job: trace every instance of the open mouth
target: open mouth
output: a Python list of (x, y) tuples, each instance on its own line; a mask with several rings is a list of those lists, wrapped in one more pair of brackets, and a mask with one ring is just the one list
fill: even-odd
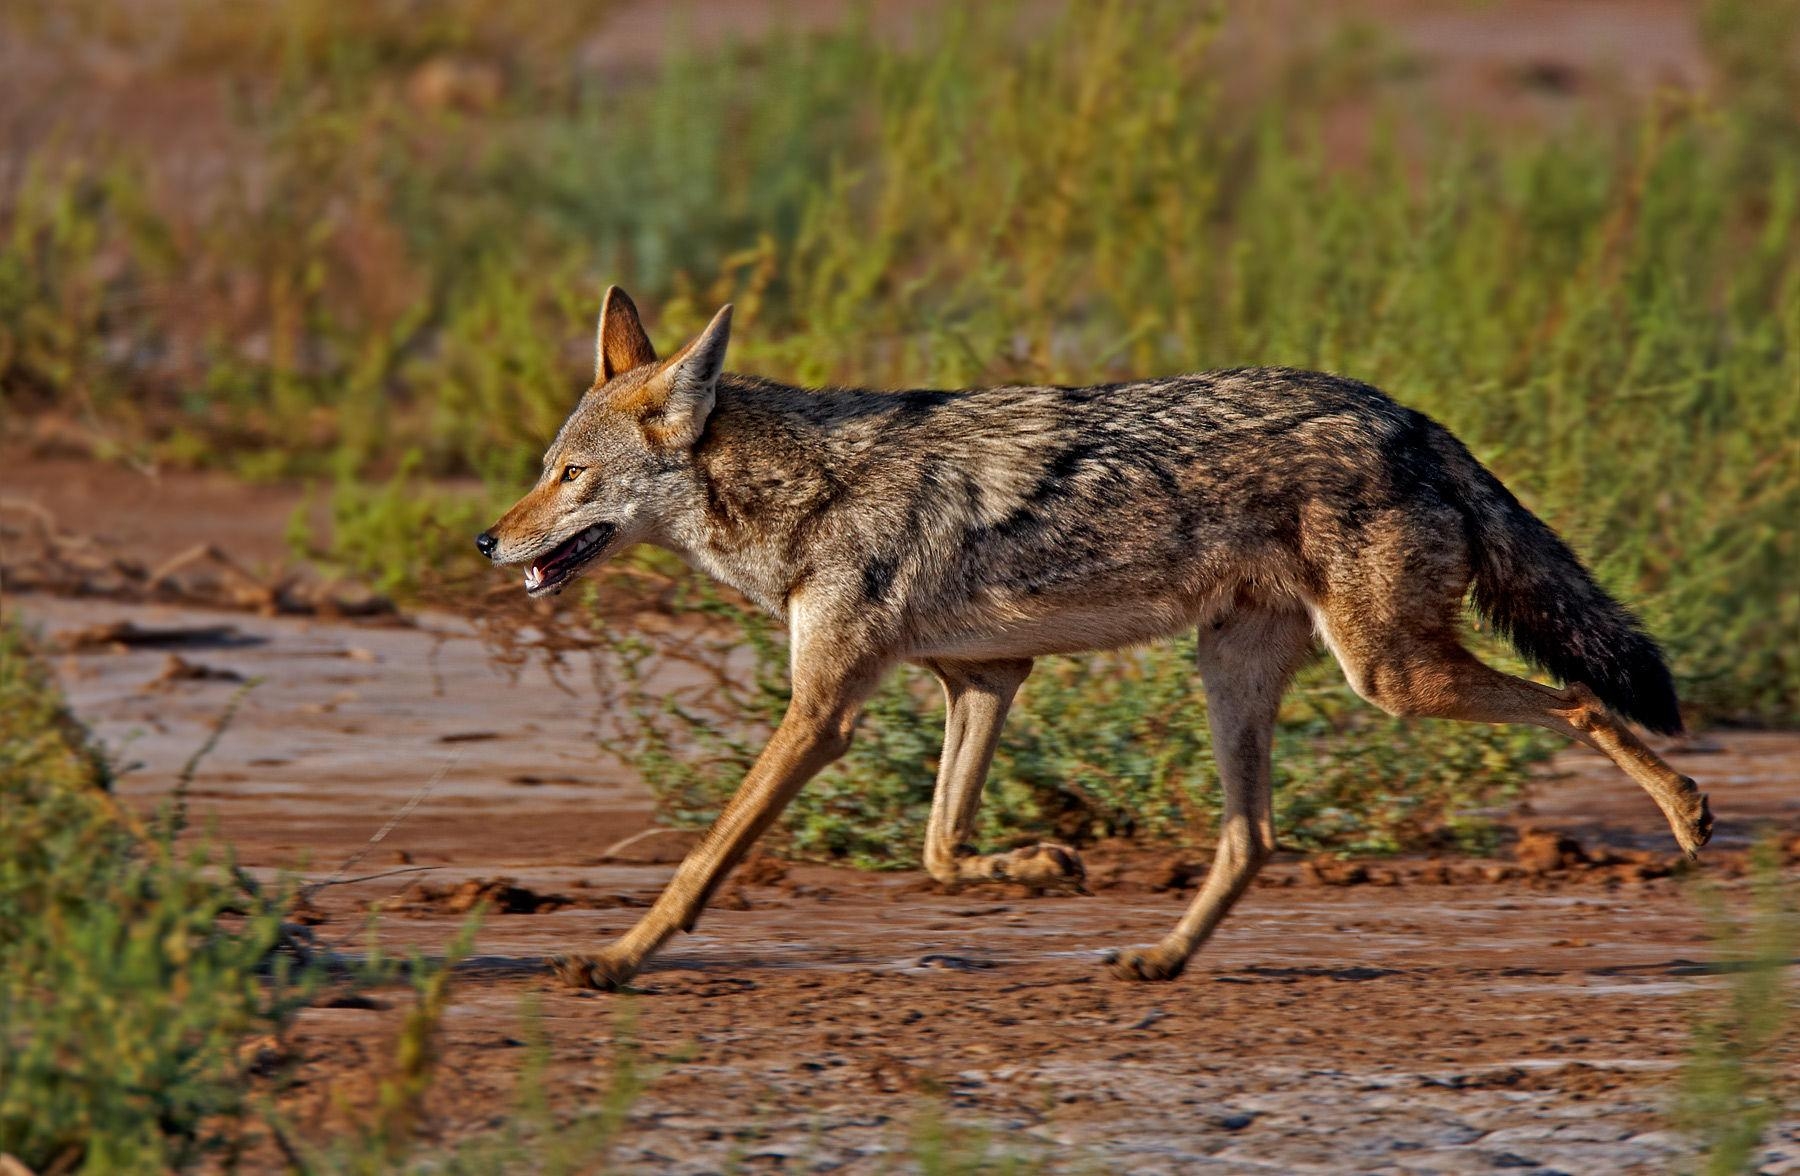
[(534, 559), (525, 571), (525, 585), (528, 595), (535, 597), (557, 592), (602, 551), (615, 532), (615, 524), (603, 522), (588, 527), (572, 536), (545, 554)]

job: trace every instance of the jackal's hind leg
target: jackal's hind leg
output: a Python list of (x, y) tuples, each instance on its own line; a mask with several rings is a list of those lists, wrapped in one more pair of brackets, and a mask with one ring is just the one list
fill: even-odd
[(943, 684), (947, 707), (945, 739), (927, 831), (924, 857), (927, 870), (943, 887), (953, 891), (967, 885), (988, 882), (1017, 882), (1041, 891), (1084, 890), (1085, 868), (1073, 848), (1050, 844), (1031, 845), (1008, 853), (978, 855), (967, 844), (973, 835), (983, 789), (1004, 720), (1019, 687), (1033, 666), (1029, 659), (964, 662), (933, 659), (925, 663)]
[(1391, 713), (1496, 724), (1527, 723), (1550, 729), (1601, 752), (1649, 794), (1667, 819), (1677, 843), (1691, 859), (1711, 837), (1713, 819), (1707, 799), (1694, 780), (1674, 770), (1601, 704), (1588, 687), (1576, 682), (1560, 690), (1503, 673), (1486, 665), (1461, 645), (1454, 631), (1396, 634), (1357, 634), (1347, 626), (1339, 633), (1327, 617), (1325, 625), (1332, 647), (1357, 693)]
[(1225, 917), (1275, 850), (1271, 792), (1271, 754), (1274, 723), (1288, 682), (1312, 648), (1311, 625), (1304, 611), (1271, 609), (1237, 612), (1218, 625), (1200, 629), (1197, 661), (1206, 690), (1213, 747), (1224, 795), (1215, 859), (1197, 895), (1175, 928), (1155, 947), (1126, 949), (1109, 958), (1113, 972), (1124, 979), (1167, 980), (1180, 976), (1188, 960)]
[(1587, 687), (1577, 683), (1555, 693), (1557, 702), (1548, 709), (1546, 719), (1531, 720), (1562, 732), (1602, 752), (1646, 790), (1664, 814), (1681, 849), (1690, 859), (1697, 858), (1699, 849), (1710, 840), (1714, 821), (1708, 798), (1693, 779), (1676, 771), (1612, 716)]

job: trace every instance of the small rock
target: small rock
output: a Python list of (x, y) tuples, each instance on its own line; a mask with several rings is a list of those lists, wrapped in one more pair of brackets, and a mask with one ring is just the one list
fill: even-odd
[(735, 879), (739, 884), (764, 886), (775, 885), (785, 880), (788, 874), (788, 866), (777, 858), (767, 854), (757, 854), (745, 862), (736, 872)]
[(1152, 891), (1161, 892), (1186, 889), (1205, 877), (1209, 867), (1204, 863), (1191, 861), (1173, 856), (1157, 866), (1149, 884)]
[(1587, 864), (1590, 858), (1577, 840), (1566, 835), (1532, 828), (1526, 828), (1519, 831), (1519, 838), (1514, 850), (1515, 861), (1523, 868), (1534, 873), (1543, 873)]
[[(279, 1039), (272, 1035), (264, 1035), (242, 1043), (237, 1050), (238, 1061), (246, 1073), (258, 1076), (267, 1076), (275, 1072), (288, 1056), (288, 1052)], [(4, 1166), (0, 1164), (0, 1175), (5, 1172)]]
[(1325, 856), (1311, 858), (1302, 864), (1302, 872), (1308, 885), (1343, 887), (1363, 884), (1371, 880), (1367, 866), (1359, 862), (1348, 862)]

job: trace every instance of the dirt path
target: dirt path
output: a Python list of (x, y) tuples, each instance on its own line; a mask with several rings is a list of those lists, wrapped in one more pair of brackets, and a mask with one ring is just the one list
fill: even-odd
[[(353, 872), (432, 866), (429, 872), (322, 891), (317, 935), (353, 950), (371, 914), (384, 944), (441, 952), (459, 924), (457, 884), (511, 877), (514, 912), (488, 916), (445, 1023), (444, 1077), (432, 1100), (431, 1131), (451, 1142), (506, 1120), (523, 1058), (529, 997), (551, 1045), (550, 1083), (557, 1106), (590, 1102), (608, 1084), (621, 1008), (633, 1009), (637, 1047), (656, 1072), (612, 1158), (632, 1171), (886, 1170), (931, 1114), (986, 1129), (989, 1147), (1065, 1171), (1666, 1171), (1687, 1145), (1666, 1129), (1671, 1078), (1688, 1044), (1694, 1014), (1724, 981), (1704, 967), (1709, 941), (1685, 879), (1597, 869), (1529, 873), (1497, 863), (1447, 863), (1453, 878), (1513, 875), (1499, 882), (1426, 883), (1433, 865), (1377, 866), (1371, 885), (1325, 886), (1299, 862), (1280, 863), (1187, 976), (1171, 986), (1127, 986), (1104, 977), (1098, 959), (1107, 948), (1160, 936), (1191, 892), (1154, 890), (1167, 864), (1144, 856), (1096, 854), (1100, 893), (1090, 899), (930, 893), (916, 877), (765, 865), (753, 880), (735, 879), (696, 933), (675, 942), (630, 998), (563, 991), (538, 969), (543, 953), (595, 943), (627, 926), (670, 867), (600, 861), (602, 848), (649, 825), (649, 796), (595, 757), (589, 703), (533, 673), (511, 682), (452, 619), (427, 618), (414, 628), (289, 620), (25, 596), (11, 603), (47, 632), (130, 618), (142, 625), (232, 626), (234, 633), (178, 653), (191, 664), (263, 679), (194, 781), (192, 801), (250, 866), (326, 876), (439, 775), (417, 807)], [(160, 682), (169, 650), (64, 654), (55, 662), (79, 713), (139, 768), (119, 789), (145, 807), (158, 803), (237, 686), (221, 679)], [(1714, 862), (1728, 862), (1760, 821), (1800, 830), (1800, 737), (1724, 732), (1677, 761), (1709, 786), (1721, 818)], [(299, 1084), (287, 1098), (302, 1123), (331, 1121), (334, 1091), (355, 1100), (385, 1063), (406, 997), (303, 1013), (290, 1052)], [(1669, 851), (1654, 807), (1590, 756), (1570, 752), (1531, 797), (1531, 824), (1623, 850)], [(1772, 1139), (1766, 1172), (1800, 1170), (1800, 1118)]]

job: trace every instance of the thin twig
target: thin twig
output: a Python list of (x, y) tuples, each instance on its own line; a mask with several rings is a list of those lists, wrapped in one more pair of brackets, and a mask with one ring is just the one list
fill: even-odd
[(601, 861), (613, 860), (617, 854), (648, 838), (658, 835), (673, 833), (682, 833), (688, 831), (658, 826), (653, 826), (621, 840), (601, 852), (598, 856)]
[(333, 885), (348, 885), (396, 876), (437, 870), (446, 867), (432, 866), (411, 866), (350, 878), (340, 878), (336, 877), (307, 884), (301, 888), (303, 898), (310, 899), (317, 891)]
[(220, 713), (206, 739), (190, 757), (179, 772), (172, 795), (174, 806), (170, 814), (168, 830), (171, 840), (183, 832), (187, 822), (187, 802), (188, 792), (201, 763), (214, 749), (235, 718), (237, 712), (247, 695), (262, 682), (262, 678), (253, 678), (243, 683), (234, 693)]
[(344, 861), (329, 879), (311, 885), (318, 887), (337, 883), (354, 866), (362, 860), (411, 813), (459, 762), (461, 755), (459, 751), (452, 754), (406, 803), (357, 851)]

